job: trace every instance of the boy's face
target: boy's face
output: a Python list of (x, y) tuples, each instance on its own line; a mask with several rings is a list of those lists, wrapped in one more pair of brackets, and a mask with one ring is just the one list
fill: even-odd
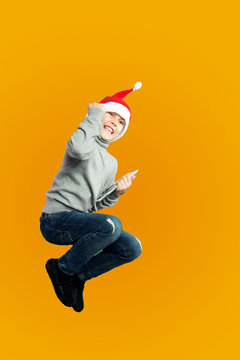
[[(119, 115), (113, 112), (105, 112), (105, 114), (102, 120), (102, 128), (100, 131), (100, 135), (102, 139), (107, 140), (111, 140), (116, 138), (120, 133), (125, 125), (125, 120)], [(112, 129), (110, 129), (106, 126), (108, 126)]]

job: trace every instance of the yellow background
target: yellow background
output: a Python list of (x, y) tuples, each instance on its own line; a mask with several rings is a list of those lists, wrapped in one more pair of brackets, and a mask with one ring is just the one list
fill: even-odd
[[(239, 93), (240, 88), (239, 53), (239, 9), (236, 2), (180, 1), (163, 2), (111, 1), (82, 3), (78, 1), (13, 2), (1, 6), (1, 216), (1, 350), (3, 359), (139, 359), (163, 360), (239, 359), (240, 302), (239, 289), (239, 154)], [(86, 114), (88, 104), (120, 91), (132, 88), (137, 80), (142, 82), (142, 88), (129, 94), (125, 99), (132, 111), (130, 126), (123, 137), (109, 146), (108, 151), (119, 160), (117, 179), (131, 171), (140, 169), (131, 186), (114, 207), (100, 211), (120, 217), (125, 230), (134, 234), (141, 240), (143, 252), (137, 260), (114, 269), (86, 283), (84, 294), (85, 308), (80, 314), (66, 307), (57, 299), (45, 269), (45, 263), (48, 258), (61, 256), (69, 247), (59, 247), (46, 242), (39, 229), (39, 218), (45, 202), (45, 195), (61, 165), (67, 142)]]

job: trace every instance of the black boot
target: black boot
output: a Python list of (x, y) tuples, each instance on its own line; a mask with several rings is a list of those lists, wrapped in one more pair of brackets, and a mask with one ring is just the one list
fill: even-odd
[(52, 258), (47, 261), (45, 266), (49, 276), (51, 280), (56, 294), (60, 301), (66, 306), (70, 306), (70, 307), (76, 304), (77, 298), (75, 290), (73, 281), (74, 279), (74, 275), (69, 275), (65, 273), (61, 270), (60, 269), (58, 265), (58, 259), (54, 259)]
[(79, 278), (77, 274), (74, 274), (74, 284), (76, 292), (76, 295), (77, 299), (76, 304), (75, 304), (72, 306), (73, 308), (76, 312), (80, 312), (83, 310), (84, 306), (83, 293), (85, 282)]

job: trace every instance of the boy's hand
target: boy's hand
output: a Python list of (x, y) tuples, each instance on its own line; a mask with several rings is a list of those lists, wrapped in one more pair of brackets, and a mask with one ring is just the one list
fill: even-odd
[(89, 103), (88, 106), (88, 111), (93, 108), (101, 108), (104, 112), (105, 115), (106, 110), (103, 104), (100, 104), (95, 102), (93, 103)]
[(126, 176), (124, 177), (120, 180), (119, 180), (117, 184), (117, 188), (114, 190), (119, 194), (121, 194), (128, 188), (132, 185), (132, 180), (136, 178), (136, 176)]

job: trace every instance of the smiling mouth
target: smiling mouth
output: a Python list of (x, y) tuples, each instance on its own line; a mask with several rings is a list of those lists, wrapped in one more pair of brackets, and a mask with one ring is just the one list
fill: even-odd
[[(108, 127), (104, 126), (104, 129), (110, 133), (111, 135), (115, 132), (113, 130), (111, 131)], [(112, 131), (113, 131), (113, 132), (112, 133)]]

